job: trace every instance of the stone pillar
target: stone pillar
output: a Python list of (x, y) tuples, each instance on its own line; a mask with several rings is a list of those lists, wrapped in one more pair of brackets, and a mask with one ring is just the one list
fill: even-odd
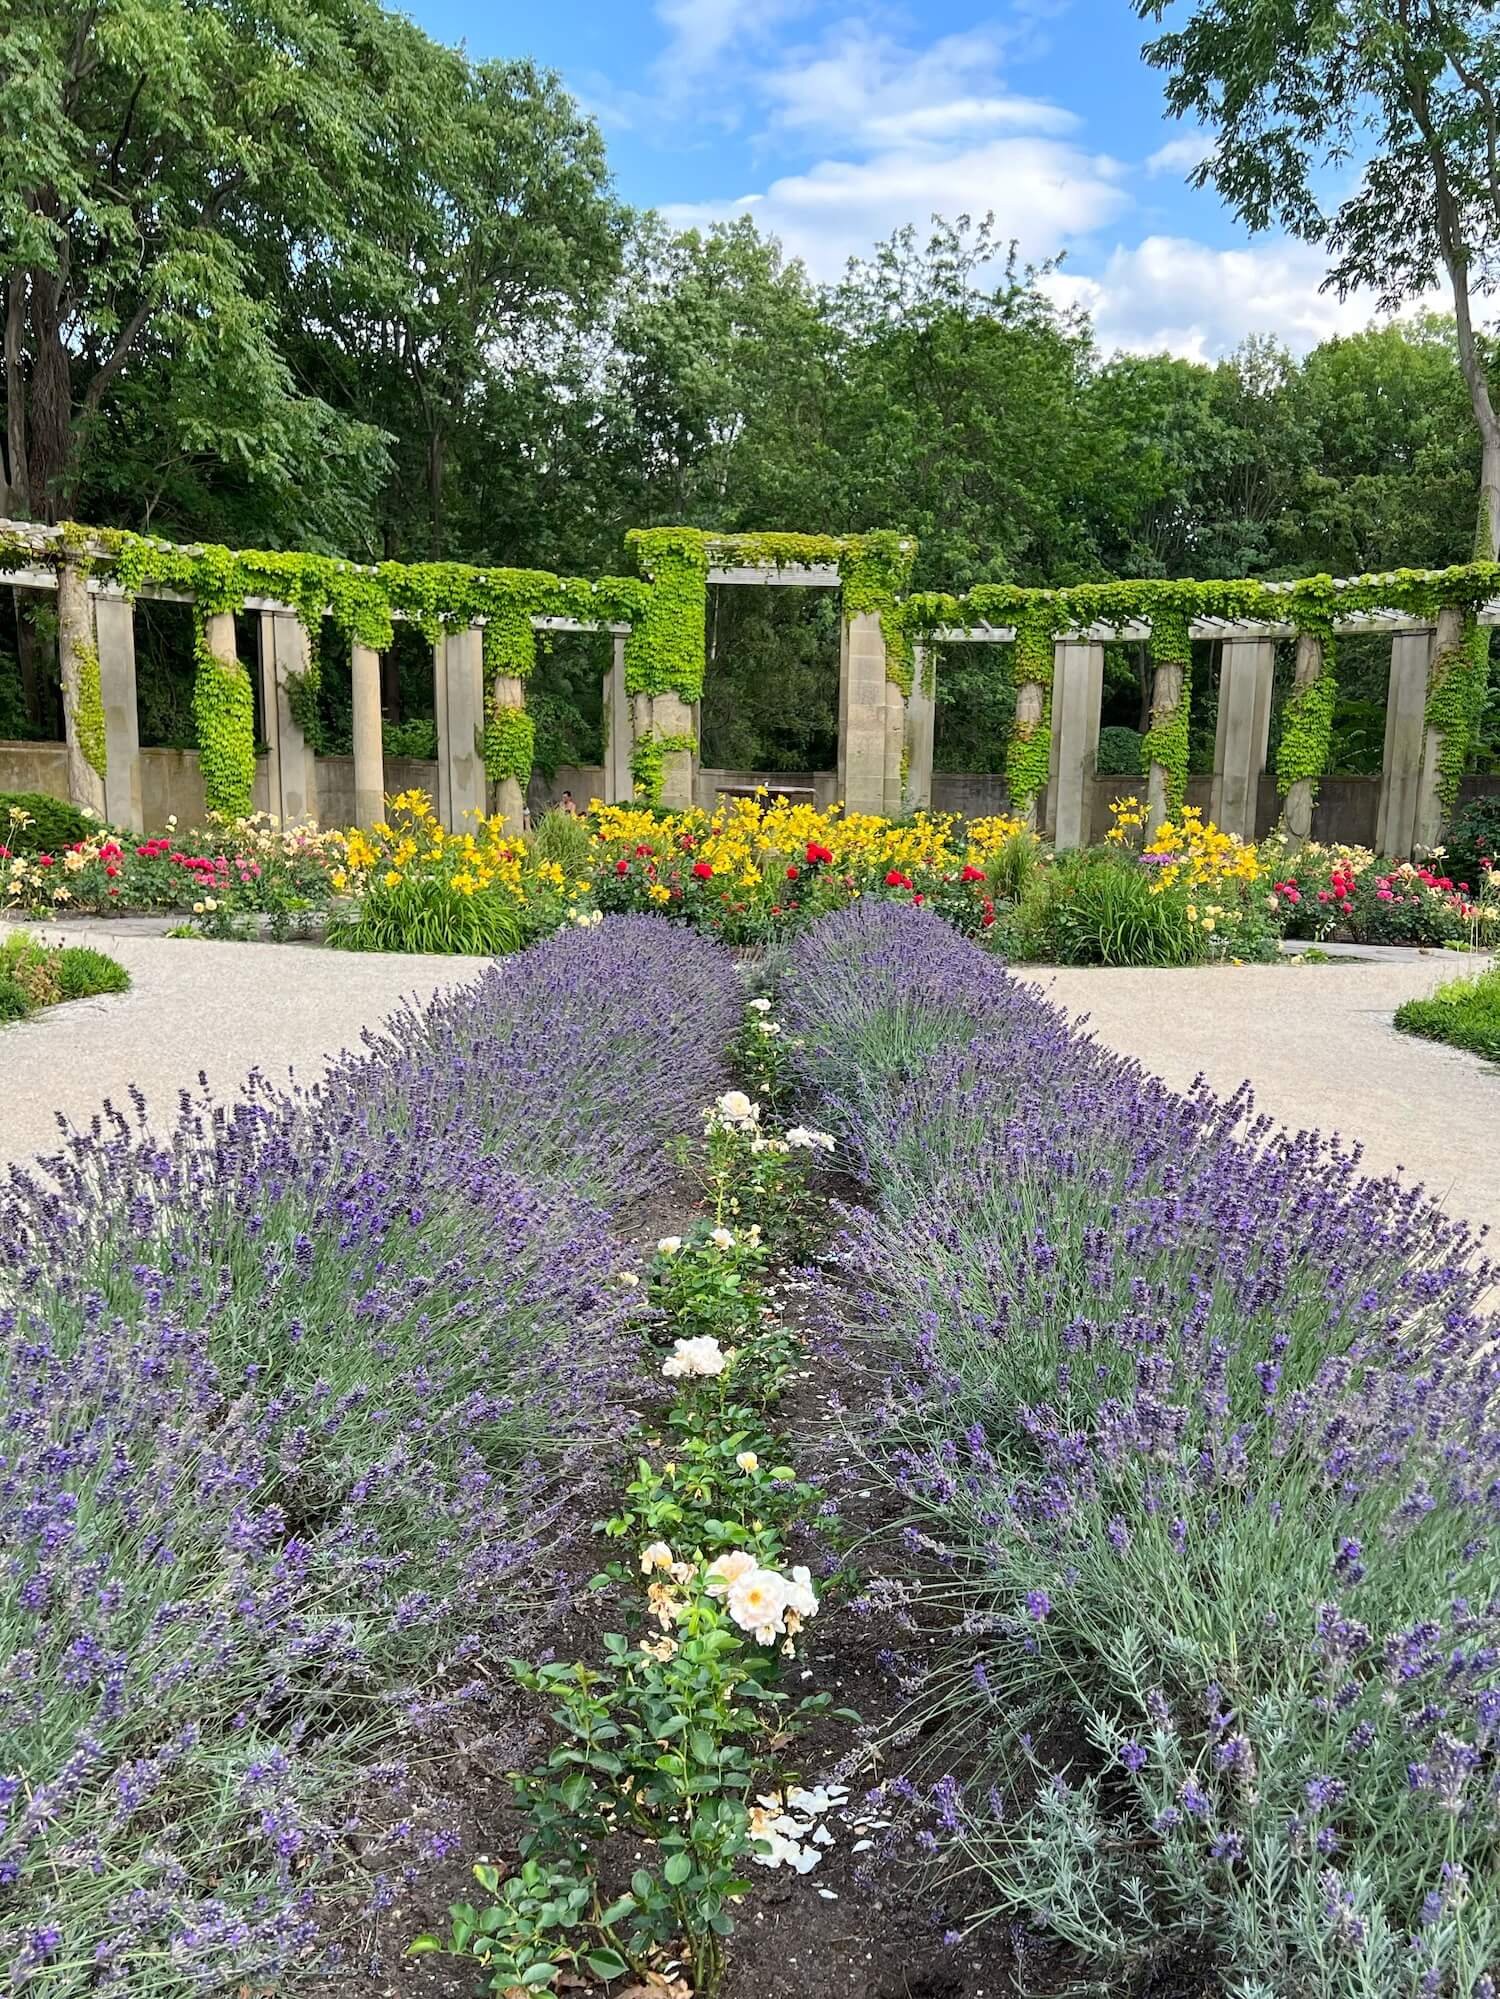
[(433, 803), (439, 823), (447, 827), (451, 820), (451, 803), (448, 760), (445, 751), (447, 724), (447, 650), (448, 640), (446, 636), (436, 642), (433, 649), (434, 702), (435, 730), (437, 744), (437, 795)]
[[(1440, 761), (1445, 744), (1445, 735), (1439, 728), (1426, 728), (1414, 815), (1413, 848), (1427, 854), (1441, 845), (1446, 814), (1441, 795)], [(1465, 618), (1462, 609), (1449, 606), (1439, 611), (1427, 679), (1428, 696), (1448, 673), (1462, 669), (1465, 638)]]
[(145, 831), (139, 737), (133, 600), (124, 597), (99, 595), (94, 600), (94, 615), (106, 738), (105, 815), (115, 825)]
[(472, 816), (485, 813), (486, 781), (483, 753), (484, 697), (481, 628), (473, 626), (449, 635), (443, 646), (443, 669), (437, 678), (440, 690), (438, 742), (440, 817), (448, 830), (472, 830)]
[(905, 736), (907, 771), (904, 793), (905, 808), (910, 811), (931, 809), (935, 732), (935, 657), (927, 647), (918, 645), (913, 648), (913, 686), (906, 705)]
[(605, 798), (608, 803), (629, 802), (633, 794), (631, 755), (634, 743), (632, 704), (625, 685), (625, 635), (616, 633), (613, 638), (612, 665), (605, 683), (604, 713), (605, 732)]
[(59, 662), (65, 730), (68, 791), (71, 802), (103, 819), (106, 809), (104, 770), (107, 761), (105, 728), (99, 700), (98, 668), (92, 610), (86, 572), (76, 560), (65, 558), (58, 563), (56, 599)]
[(698, 704), (688, 705), (676, 692), (666, 691), (651, 697), (651, 728), (657, 739), (688, 738), (692, 748), (666, 752), (663, 759), (662, 805), (672, 811), (689, 811), (694, 804), (699, 726)]
[(1377, 852), (1397, 858), (1410, 858), (1414, 847), (1423, 758), (1428, 674), (1434, 648), (1434, 632), (1429, 630), (1397, 635), (1393, 640), (1376, 837)]
[(1266, 766), (1275, 664), (1275, 641), (1267, 637), (1223, 640), (1219, 686), (1214, 774), (1209, 817), (1221, 830), (1252, 844), (1256, 836), (1256, 815), (1260, 778)]
[[(1315, 778), (1305, 777), (1294, 780), (1287, 790), (1282, 809), (1282, 826), (1288, 837), (1299, 845), (1310, 839), (1317, 783)], [(1322, 677), (1324, 661), (1323, 639), (1318, 634), (1305, 632), (1298, 635), (1295, 659), (1292, 694), (1294, 698), (1308, 693)]]
[[(515, 775), (501, 775), (496, 782), (496, 809), (503, 822), (503, 830), (510, 835), (520, 835), (524, 824), (524, 785)], [(524, 683), (515, 675), (497, 674), (493, 679), (490, 696), (495, 713), (525, 711)]]
[(1104, 644), (1091, 641), (1060, 641), (1055, 644), (1052, 707), (1051, 762), (1048, 813), (1055, 845), (1060, 851), (1089, 844), (1102, 702)]
[(366, 829), (383, 819), (385, 810), (381, 697), (381, 664), (378, 652), (357, 643), (352, 647), (351, 666), (352, 688), (352, 739), (354, 770), (355, 824)]
[(885, 721), (883, 811), (889, 817), (898, 817), (903, 809), (903, 765), (906, 736), (906, 700), (898, 684), (887, 679), (885, 686)]
[[(290, 613), (261, 612), (259, 630), (259, 653), (262, 723), (268, 747), (267, 775), (269, 812), (284, 827), (318, 819), (318, 800), (315, 759), (291, 707), (290, 683), (307, 672), (309, 664), (308, 638), (299, 619)], [(217, 658), (232, 659), (235, 653), (233, 618), (214, 616), (206, 621), (208, 646)]]
[(841, 651), (838, 777), (840, 794), (847, 813), (881, 814), (886, 806), (887, 732), (887, 667), (885, 641), (878, 613), (864, 612), (844, 619)]

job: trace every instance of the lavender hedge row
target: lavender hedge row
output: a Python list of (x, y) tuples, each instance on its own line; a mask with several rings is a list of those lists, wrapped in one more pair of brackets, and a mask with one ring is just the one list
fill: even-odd
[(506, 1657), (556, 1585), (554, 1551), (621, 1416), (632, 1345), (608, 1213), (651, 1183), (667, 1136), (693, 1127), (741, 1016), (731, 964), (713, 945), (642, 918), (553, 939), (423, 1010), (407, 1010), (315, 1087), (280, 1096), (261, 1084), (235, 1106), (184, 1103), (174, 1132), (153, 1137), (138, 1105), (67, 1141), (49, 1179), (12, 1174), (0, 1216), (0, 1952), (12, 1989), (63, 1996), (111, 1988), (145, 1996), (292, 1987), (330, 1966), (330, 1944), (447, 1844), (421, 1772), (457, 1736), (481, 1729)]
[(1178, 1094), (1071, 1029), (1059, 1012), (925, 912), (861, 907), (816, 926), (792, 950), (782, 1007), (821, 1115), (860, 1161), (873, 1206), (850, 1218), (843, 1252), (858, 1295), (858, 1343), (875, 1381), (861, 1436), (903, 1494), (908, 1521), (896, 1549), (953, 1635), (918, 1699), (931, 1752), (922, 1804), (945, 1869), (976, 1863), (988, 1914), (1025, 1924), (1073, 1950), (1112, 1993), (1138, 1972), (1202, 1958), (1236, 1999), (1493, 1995), (1500, 1972), (1500, 1579), (1497, 1325), (1480, 1310), (1489, 1272), (1468, 1232), (1413, 1188), (1364, 1174), (1356, 1152), (1258, 1120), (1248, 1095)]

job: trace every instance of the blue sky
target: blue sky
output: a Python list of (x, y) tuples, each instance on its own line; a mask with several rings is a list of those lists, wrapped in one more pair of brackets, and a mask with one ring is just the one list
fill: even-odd
[(1368, 322), (1369, 302), (1319, 293), (1324, 266), (1317, 251), (1272, 237), (1252, 241), (1214, 194), (1185, 184), (1202, 139), (1165, 115), (1160, 77), (1139, 56), (1148, 34), (1126, 0), (944, 0), (858, 7), (835, 0), (550, 0), (542, 6), (491, 11), (470, 0), (416, 0), (411, 9), (428, 30), (481, 56), (528, 54), (556, 70), (603, 126), (620, 195), (696, 224), (748, 210), (821, 278), (837, 277), (846, 259), (905, 222), (990, 210), (1032, 259), (1067, 252), (1055, 291), (1090, 308), (1104, 345), (1215, 357), (1250, 333), (1272, 333), (1297, 349)]

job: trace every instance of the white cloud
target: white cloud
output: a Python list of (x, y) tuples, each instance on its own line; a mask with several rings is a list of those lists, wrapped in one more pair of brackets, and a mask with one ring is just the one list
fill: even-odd
[(1345, 300), (1320, 288), (1327, 266), (1316, 248), (1291, 241), (1269, 241), (1238, 249), (1218, 249), (1186, 238), (1152, 235), (1133, 247), (1117, 245), (1097, 275), (1085, 276), (1064, 269), (1045, 281), (1057, 302), (1089, 310), (1102, 348), (1142, 352), (1169, 352), (1196, 360), (1212, 360), (1230, 351), (1250, 333), (1272, 334), (1295, 352), (1303, 352), (1327, 337), (1359, 331), (1377, 316), (1374, 294), (1356, 294)]
[(1147, 173), (1153, 177), (1163, 174), (1187, 175), (1211, 155), (1214, 149), (1214, 141), (1208, 133), (1193, 132), (1169, 140), (1149, 155), (1145, 163)]
[(790, 49), (784, 59), (753, 81), (769, 108), (771, 135), (831, 138), (847, 151), (914, 142), (944, 144), (981, 131), (1026, 129), (1058, 133), (1074, 129), (1079, 121), (1072, 113), (1039, 99), (1018, 97), (1004, 89), (1000, 70), (1005, 38), (988, 28), (945, 36), (924, 48), (912, 48), (851, 18), (831, 26), (816, 46)]
[(775, 179), (763, 193), (733, 202), (672, 205), (664, 212), (680, 226), (703, 226), (753, 207), (758, 228), (779, 235), (790, 254), (801, 257), (816, 278), (839, 277), (849, 256), (866, 254), (876, 242), (910, 221), (924, 226), (932, 214), (980, 216), (993, 209), (1002, 236), (1018, 238), (1023, 255), (1050, 256), (1061, 243), (1114, 221), (1129, 202), (1117, 163), (1043, 136), (1016, 136), (951, 148), (892, 147), (862, 160), (824, 159), (804, 172)]

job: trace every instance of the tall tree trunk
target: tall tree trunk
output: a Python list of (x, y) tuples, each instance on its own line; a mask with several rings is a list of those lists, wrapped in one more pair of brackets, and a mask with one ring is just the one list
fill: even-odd
[(30, 516), (30, 494), (26, 428), (26, 386), (24, 368), (24, 330), (26, 307), (26, 279), (24, 271), (12, 271), (7, 285), (3, 340), (3, 360), (6, 386), (3, 466), (0, 470), (0, 512), (9, 518), (24, 519)]
[(71, 475), (72, 384), (69, 358), (63, 336), (64, 301), (61, 281), (52, 273), (36, 270), (31, 273), (31, 305), (33, 357), (28, 393), (28, 482), (33, 515), (52, 524), (67, 517), (74, 501), (74, 481)]

